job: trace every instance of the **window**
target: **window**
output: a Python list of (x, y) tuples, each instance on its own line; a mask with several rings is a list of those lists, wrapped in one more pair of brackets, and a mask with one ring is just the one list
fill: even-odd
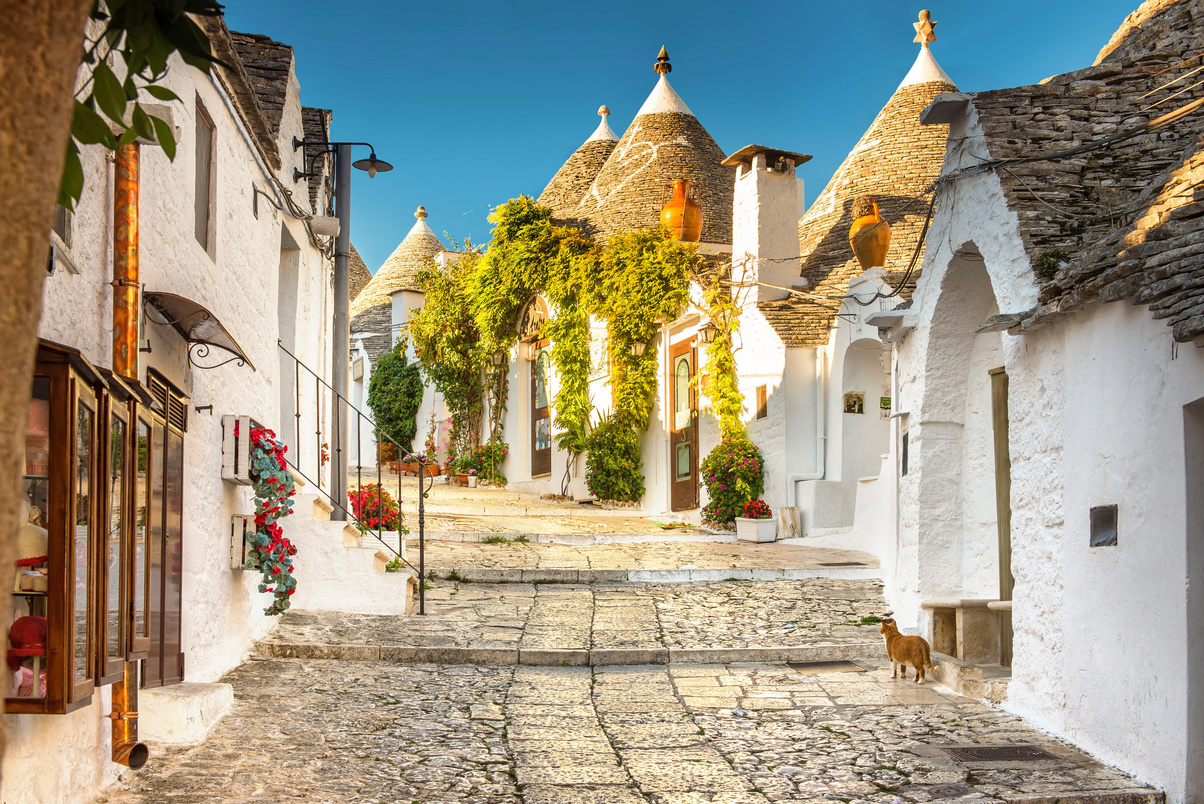
[(59, 238), (66, 247), (70, 248), (72, 244), (72, 213), (62, 206), (56, 205), (52, 230)]
[(756, 419), (766, 419), (768, 414), (767, 407), (767, 385), (761, 385), (756, 387)]
[(142, 682), (145, 687), (165, 686), (183, 681), (184, 655), (181, 650), (183, 465), (183, 433), (186, 428), (186, 404), (184, 394), (151, 370), (147, 378), (148, 389), (164, 416), (151, 415), (150, 474), (149, 585), (149, 648), (142, 667)]
[(1099, 506), (1090, 508), (1090, 547), (1099, 547), (1116, 546), (1118, 542), (1118, 505), (1111, 505)]
[(196, 161), (195, 192), (195, 233), (197, 241), (211, 254), (214, 241), (212, 228), (213, 216), (214, 174), (213, 164), (214, 152), (214, 124), (198, 98), (196, 105), (196, 135), (195, 139)]
[[(184, 396), (163, 384), (163, 417), (140, 402), (140, 393), (109, 372), (95, 369), (74, 350), (43, 342), (39, 350), (27, 415), (23, 515), (13, 589), (14, 622), (8, 633), (6, 708), (9, 713), (65, 714), (90, 703), (95, 688), (122, 679), (125, 662), (149, 657), (154, 643), (160, 658), (153, 683), (160, 685), (182, 681), (183, 667), (179, 630), (182, 529)], [(159, 555), (160, 577), (152, 576), (154, 555)]]

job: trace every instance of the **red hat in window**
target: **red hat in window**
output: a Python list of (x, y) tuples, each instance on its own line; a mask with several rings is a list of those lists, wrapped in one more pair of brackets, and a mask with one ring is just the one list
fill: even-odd
[(8, 651), (8, 662), (10, 669), (16, 670), (24, 658), (35, 656), (45, 656), (47, 651), (47, 623), (46, 618), (37, 616), (25, 616), (17, 619), (11, 626), (9, 635), (11, 647)]

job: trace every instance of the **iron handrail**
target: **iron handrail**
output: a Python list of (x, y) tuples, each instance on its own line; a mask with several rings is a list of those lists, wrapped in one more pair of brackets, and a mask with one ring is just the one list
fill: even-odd
[[(322, 391), (323, 385), (332, 397), (334, 439), (337, 451), (342, 449), (340, 413), (344, 406), (356, 416), (355, 436), (356, 440), (356, 495), (362, 494), (363, 485), (362, 446), (362, 426), (364, 419), (370, 424), (377, 446), (383, 439), (394, 445), (400, 461), (403, 452), (401, 445), (370, 418), (278, 341), (278, 348), (294, 361), (295, 426), (294, 431), (294, 460), (286, 451), (286, 461), (301, 477), (343, 514), (344, 519), (350, 518), (361, 533), (370, 534), (418, 575), (419, 603), (419, 614), (425, 614), (425, 523), (423, 502), (429, 491), (425, 481), (426, 462), (420, 461), (418, 508), (418, 533), (419, 563), (417, 567), (400, 553), (401, 542), (400, 521), (402, 508), (401, 473), (398, 473), (397, 500), (399, 520), (398, 549), (394, 549), (383, 537), (383, 516), (378, 516), (375, 530), (364, 522), (342, 501), (337, 500), (321, 486), (323, 418), (321, 414)], [(311, 479), (301, 467), (301, 367), (315, 380), (315, 409), (317, 470), (318, 480)], [(380, 492), (384, 491), (381, 466), (378, 454), (377, 463), (377, 510), (380, 514)]]

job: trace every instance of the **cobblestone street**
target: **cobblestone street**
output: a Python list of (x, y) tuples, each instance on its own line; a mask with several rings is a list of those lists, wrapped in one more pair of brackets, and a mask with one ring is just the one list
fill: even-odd
[[(803, 673), (782, 664), (672, 665), (601, 667), (529, 667), (401, 665), (390, 662), (274, 659), (250, 661), (228, 675), (236, 694), (235, 707), (200, 747), (157, 750), (147, 767), (126, 775), (101, 801), (111, 804), (173, 804), (455, 802), (478, 804), (750, 804), (764, 802), (841, 802), (943, 801), (1131, 804), (1160, 801), (1160, 795), (1027, 726), (1017, 718), (937, 688), (894, 679), (880, 663), (860, 662), (856, 672)], [(1036, 745), (1049, 755), (1035, 761), (959, 761), (946, 747)]]

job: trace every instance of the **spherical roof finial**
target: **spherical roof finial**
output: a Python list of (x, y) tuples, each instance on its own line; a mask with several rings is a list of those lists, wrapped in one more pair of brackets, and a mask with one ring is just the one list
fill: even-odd
[(937, 38), (934, 33), (934, 29), (937, 22), (931, 20), (931, 15), (929, 10), (926, 9), (919, 12), (919, 21), (912, 24), (917, 34), (912, 42), (921, 43), (923, 47), (927, 47), (929, 42), (937, 41)]
[(655, 72), (663, 76), (667, 75), (672, 69), (666, 49), (663, 45), (657, 57), (657, 63), (654, 68)]
[(415, 215), (416, 218), (420, 220), (424, 219), (428, 217), (425, 207), (420, 205), (417, 208)]
[(597, 114), (605, 120), (607, 116), (611, 113), (610, 109), (605, 104), (599, 107)]

